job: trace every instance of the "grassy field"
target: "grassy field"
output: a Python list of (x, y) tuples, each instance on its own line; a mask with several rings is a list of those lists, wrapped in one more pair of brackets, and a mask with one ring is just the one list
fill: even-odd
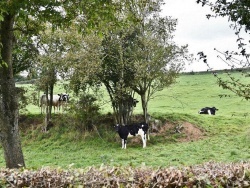
[[(157, 112), (166, 113), (164, 112), (172, 113), (184, 113), (192, 115), (196, 115), (198, 111), (203, 107), (207, 106), (211, 107), (214, 106), (218, 108), (219, 110), (217, 114), (218, 116), (222, 116), (231, 117), (232, 115), (241, 116), (245, 116), (250, 106), (249, 102), (240, 98), (229, 92), (219, 87), (216, 83), (216, 79), (210, 74), (205, 74), (203, 75), (183, 75), (177, 80), (177, 84), (174, 85), (170, 88), (164, 90), (158, 93), (156, 97), (150, 102), (149, 107), (150, 112)], [(224, 95), (227, 94), (231, 94), (231, 97), (224, 97), (220, 98), (219, 95)]]
[[(215, 77), (210, 74), (198, 74), (194, 75), (182, 75), (177, 79), (177, 83), (155, 94), (151, 100), (150, 99), (148, 110), (150, 114), (159, 113), (182, 113), (192, 115), (197, 115), (197, 112), (203, 107), (208, 106), (212, 107), (213, 106), (217, 107), (219, 110), (217, 113), (218, 116), (224, 116), (228, 117), (235, 116), (242, 117), (250, 115), (247, 109), (250, 109), (250, 102), (246, 101), (230, 92), (221, 88), (217, 85)], [(107, 95), (103, 89), (100, 92), (99, 100), (101, 105), (101, 109), (103, 113), (112, 112), (112, 109)], [(36, 105), (31, 105), (27, 106), (28, 113), (35, 114), (40, 114), (40, 108)], [(54, 94), (66, 92), (63, 88), (64, 88), (62, 83), (59, 83), (55, 89)], [(139, 114), (142, 113), (141, 103), (139, 102), (133, 113)], [(34, 91), (31, 85), (20, 85), (29, 89), (30, 90)], [(218, 95), (230, 95), (230, 97), (221, 97)], [(135, 97), (139, 100), (141, 99), (138, 96)], [(70, 94), (71, 98), (75, 96)], [(242, 78), (246, 80), (250, 78)], [(221, 75), (225, 77), (227, 75)], [(40, 96), (42, 93), (40, 91)], [(239, 75), (238, 73), (235, 75)]]
[[(103, 164), (107, 165), (126, 166), (152, 166), (156, 168), (160, 166), (174, 166), (198, 164), (209, 161), (229, 162), (233, 161), (250, 160), (250, 119), (248, 111), (250, 106), (249, 102), (233, 95), (226, 98), (220, 98), (219, 95), (230, 94), (229, 92), (218, 87), (215, 78), (209, 74), (201, 75), (181, 75), (178, 79), (176, 84), (158, 93), (149, 103), (149, 112), (153, 117), (167, 120), (169, 122), (189, 122), (194, 125), (205, 131), (204, 138), (197, 141), (185, 142), (178, 141), (178, 137), (183, 136), (176, 134), (165, 134), (152, 136), (145, 149), (142, 149), (142, 144), (128, 140), (127, 150), (122, 150), (120, 139), (111, 129), (111, 125), (98, 125), (95, 131), (88, 133), (86, 132), (80, 135), (75, 132), (71, 128), (73, 122), (67, 116), (67, 114), (58, 114), (54, 117), (57, 121), (57, 125), (48, 133), (41, 133), (38, 122), (41, 122), (43, 118), (38, 107), (32, 105), (28, 106), (29, 115), (27, 115), (28, 120), (25, 123), (26, 129), (21, 127), (23, 150), (27, 168), (38, 168), (45, 166), (67, 168), (71, 166), (78, 168), (95, 165), (96, 166)], [(198, 115), (197, 111), (206, 106), (216, 106), (219, 110), (215, 116)], [(107, 101), (101, 101), (103, 114), (112, 111)], [(3, 158), (3, 151), (0, 149), (0, 166), (5, 166)], [(140, 102), (135, 109), (135, 113), (141, 113)]]

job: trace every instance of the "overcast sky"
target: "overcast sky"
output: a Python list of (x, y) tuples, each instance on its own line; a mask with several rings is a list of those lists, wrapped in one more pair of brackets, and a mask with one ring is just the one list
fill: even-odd
[[(203, 51), (208, 57), (208, 61), (211, 67), (215, 69), (219, 69), (230, 68), (217, 57), (218, 53), (213, 49), (215, 48), (221, 51), (233, 50), (237, 49), (236, 38), (235, 34), (233, 29), (229, 28), (229, 23), (226, 18), (220, 18), (222, 17), (206, 19), (206, 14), (211, 13), (209, 7), (202, 7), (201, 4), (197, 4), (195, 0), (165, 0), (165, 4), (162, 12), (164, 16), (171, 16), (178, 19), (177, 29), (175, 33), (175, 38), (174, 40), (176, 43), (181, 45), (188, 44), (190, 53), (192, 53), (196, 56), (198, 52)], [(207, 70), (207, 66), (201, 61), (200, 62), (196, 62), (186, 67), (187, 71), (203, 71)]]

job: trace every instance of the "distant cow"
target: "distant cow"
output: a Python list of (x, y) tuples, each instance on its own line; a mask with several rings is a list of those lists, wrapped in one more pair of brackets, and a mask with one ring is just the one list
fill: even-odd
[(130, 95), (129, 95), (126, 101), (127, 101), (128, 105), (131, 107), (136, 107), (136, 105), (139, 101), (136, 99), (135, 99)]
[(204, 114), (215, 115), (215, 112), (219, 110), (220, 109), (218, 109), (214, 107), (204, 107), (206, 108), (202, 108), (198, 113), (200, 114)]
[[(54, 114), (55, 112), (55, 108), (57, 108), (58, 113), (60, 110), (60, 106), (64, 106), (68, 101), (69, 99), (69, 95), (67, 94), (59, 94), (57, 95), (53, 95), (52, 105), (54, 108)], [(48, 94), (48, 98), (49, 102), (47, 102), (46, 97), (46, 96), (47, 95), (43, 94), (40, 99), (41, 115), (45, 110), (46, 105), (49, 105), (50, 100), (50, 96)]]
[(146, 137), (148, 129), (148, 124), (146, 123), (135, 123), (137, 124), (125, 125), (121, 125), (117, 124), (115, 127), (117, 133), (118, 132), (119, 135), (122, 140), (122, 149), (126, 149), (127, 139), (129, 137), (140, 135), (142, 139), (143, 144), (143, 148), (147, 147), (146, 146)]
[(61, 95), (60, 93), (59, 106), (59, 111), (60, 109), (60, 105), (62, 107), (62, 111), (64, 111), (64, 107), (66, 107), (66, 106), (69, 101), (69, 94), (63, 93)]
[(127, 94), (123, 94), (122, 97), (118, 97), (113, 100), (112, 103), (113, 106), (118, 106), (119, 102), (120, 103), (124, 106), (125, 106), (129, 109), (136, 107), (136, 106), (139, 101), (131, 96), (132, 95)]

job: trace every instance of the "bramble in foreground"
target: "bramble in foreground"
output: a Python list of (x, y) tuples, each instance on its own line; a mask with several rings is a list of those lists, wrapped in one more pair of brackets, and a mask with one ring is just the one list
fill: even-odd
[(0, 169), (0, 185), (10, 187), (71, 187), (81, 185), (84, 187), (195, 187), (193, 186), (204, 187), (210, 186), (215, 187), (250, 187), (250, 162), (229, 163), (225, 164), (221, 163), (209, 162), (201, 165), (197, 165), (186, 167), (177, 168), (175, 167), (154, 169), (146, 167), (135, 168), (129, 167), (116, 167), (102, 166), (98, 168), (94, 167), (90, 167), (85, 169), (75, 169), (71, 168), (67, 169), (54, 169), (47, 167), (38, 170), (18, 169)]

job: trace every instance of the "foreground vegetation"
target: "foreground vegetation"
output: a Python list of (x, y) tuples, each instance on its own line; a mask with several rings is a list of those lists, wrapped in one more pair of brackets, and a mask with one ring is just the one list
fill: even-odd
[(29, 170), (14, 170), (0, 169), (0, 172), (2, 176), (0, 184), (13, 187), (176, 187), (185, 187), (189, 188), (196, 187), (250, 187), (250, 163), (235, 163), (231, 164), (211, 163), (212, 162), (201, 165), (196, 165), (191, 167), (177, 168), (160, 168), (156, 170), (154, 169), (142, 167), (139, 168), (123, 167), (122, 168), (102, 166), (99, 168), (73, 169), (64, 170), (58, 169), (43, 168), (37, 171)]

